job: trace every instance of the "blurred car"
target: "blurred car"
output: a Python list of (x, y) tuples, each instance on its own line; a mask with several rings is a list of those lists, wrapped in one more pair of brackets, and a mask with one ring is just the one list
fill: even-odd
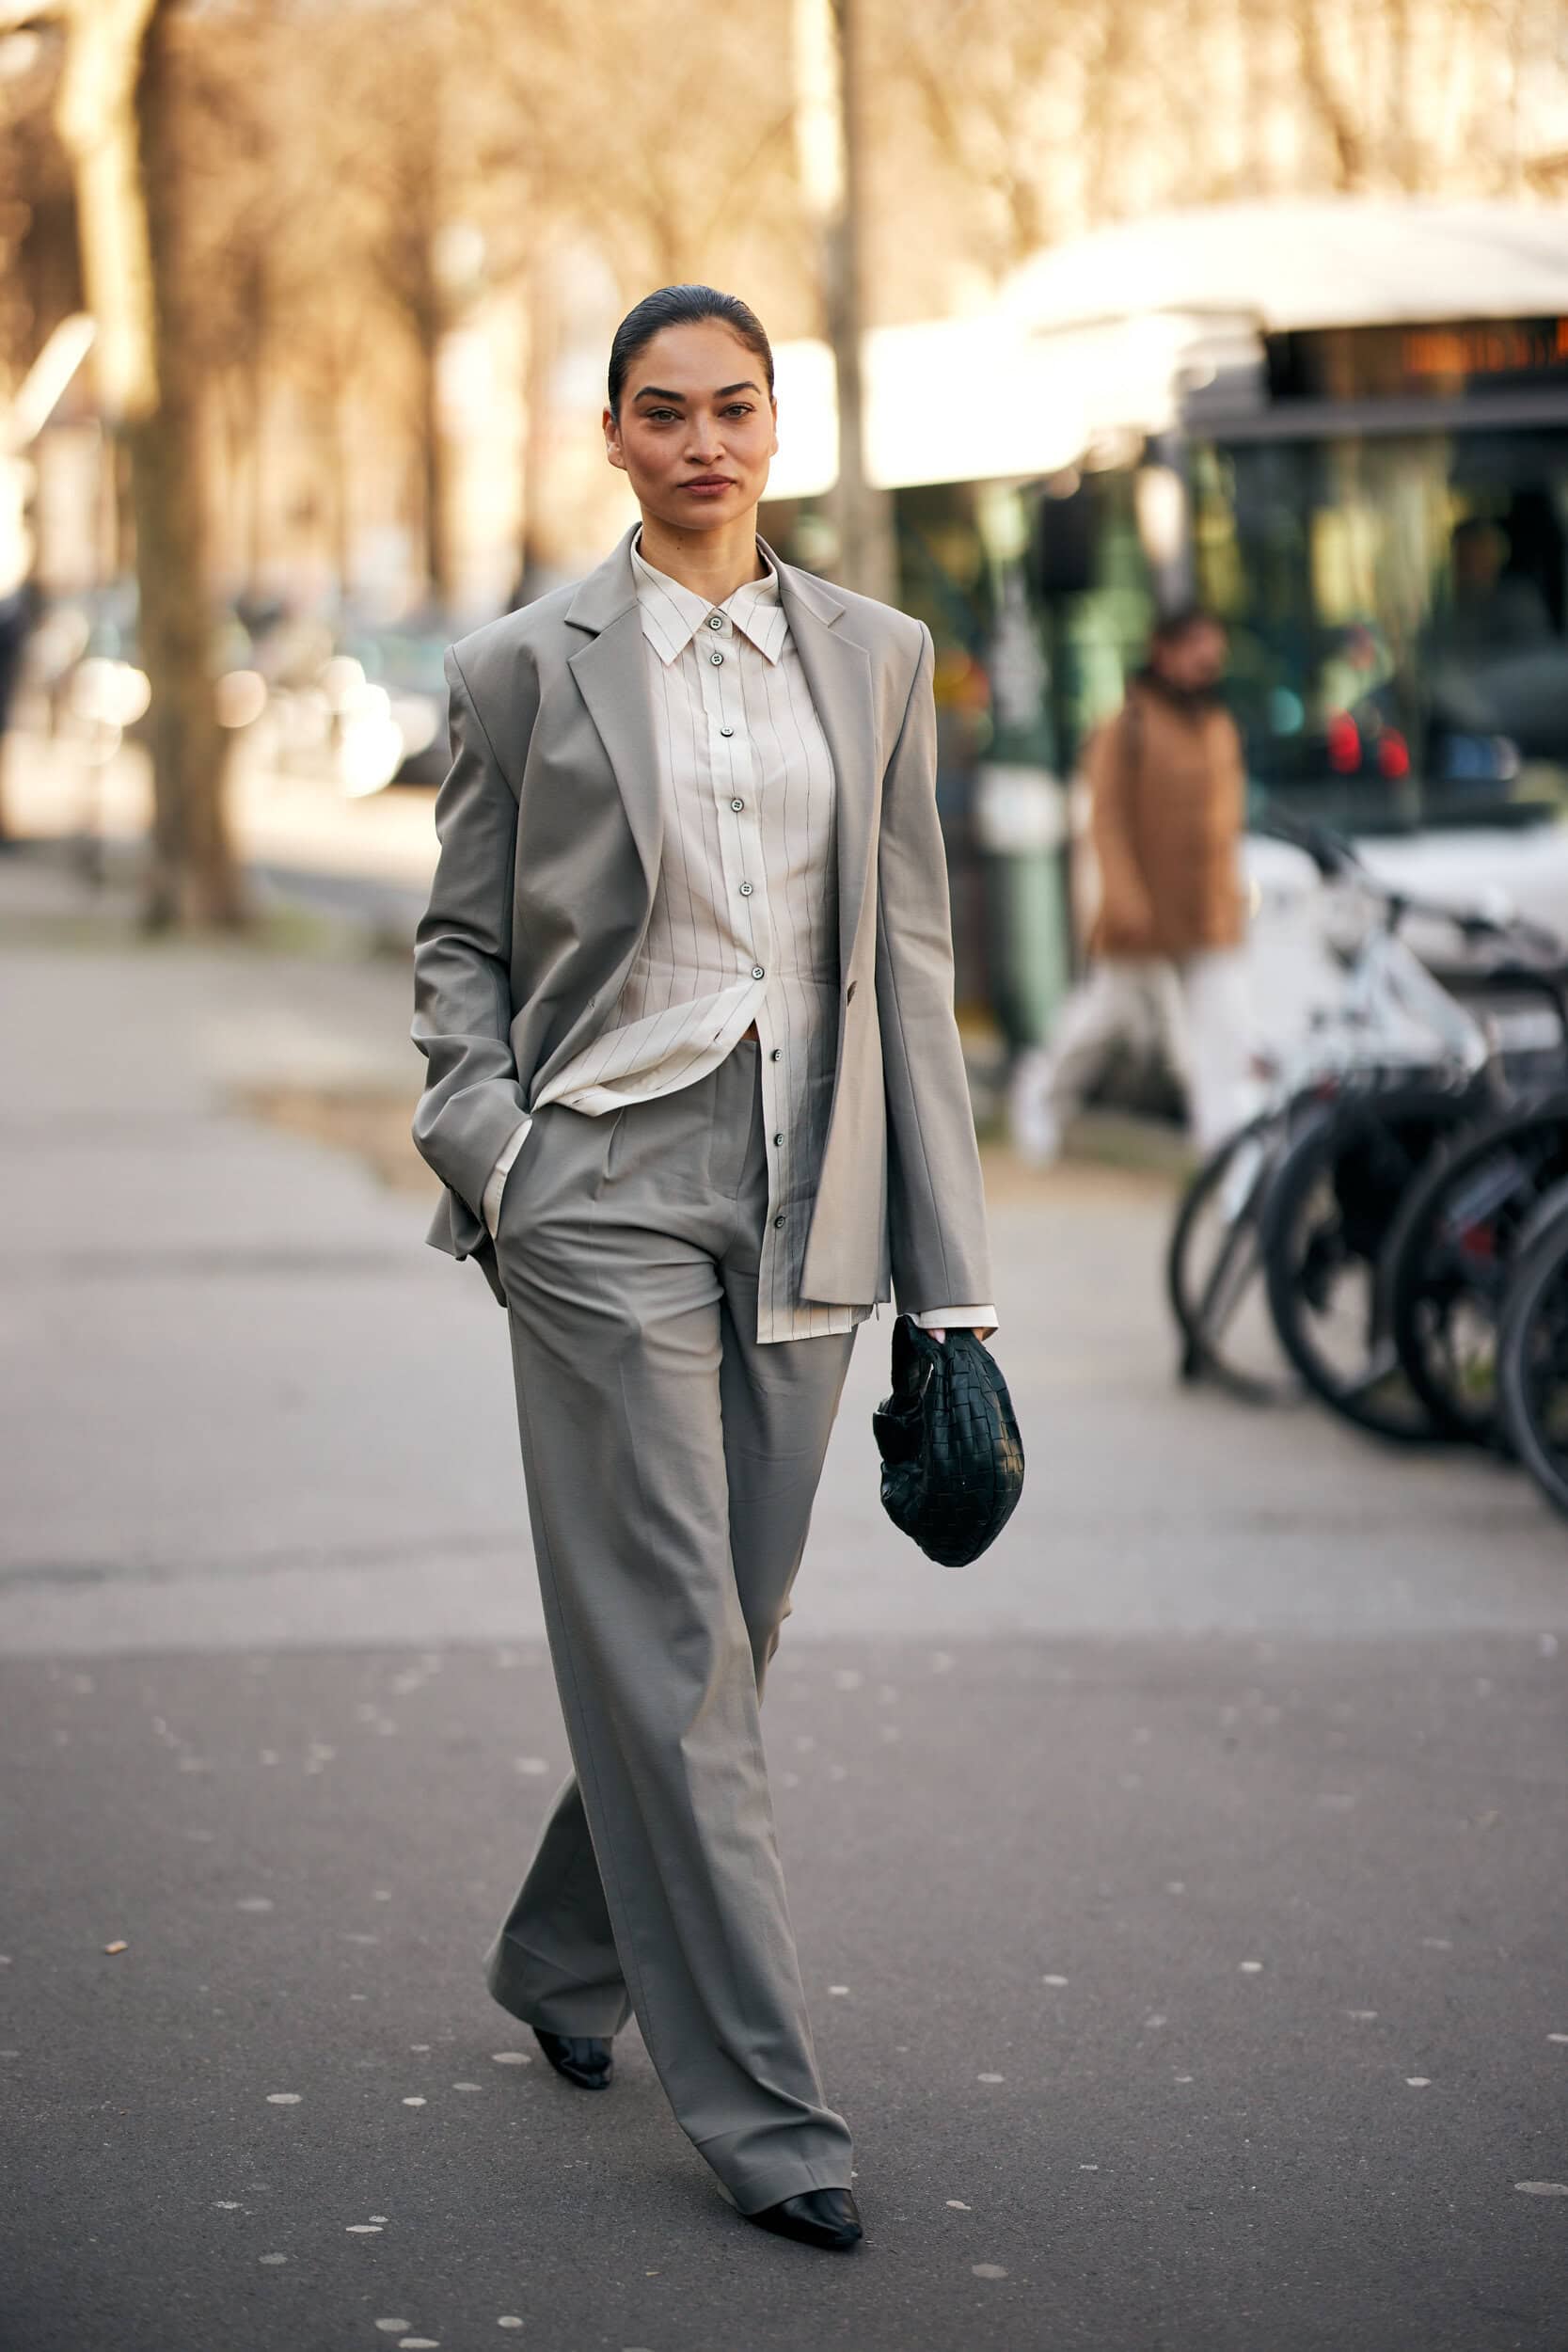
[(392, 784), (439, 785), (451, 765), (447, 725), (448, 691), (443, 667), (444, 652), (458, 630), (429, 622), (344, 631), (339, 654), (358, 663), (366, 687), (379, 690), (386, 701), (386, 714), (401, 738), (402, 751), (386, 781)]

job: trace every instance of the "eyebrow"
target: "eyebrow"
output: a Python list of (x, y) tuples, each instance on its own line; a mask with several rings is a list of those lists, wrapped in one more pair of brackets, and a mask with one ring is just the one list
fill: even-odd
[[(633, 398), (656, 397), (662, 400), (684, 403), (689, 395), (651, 386), (640, 387)], [(722, 399), (743, 389), (760, 392), (760, 387), (748, 379), (720, 389), (712, 397)]]

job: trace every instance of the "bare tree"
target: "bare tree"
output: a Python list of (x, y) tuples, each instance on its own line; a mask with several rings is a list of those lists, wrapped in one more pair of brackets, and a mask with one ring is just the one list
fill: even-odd
[(151, 930), (192, 921), (234, 926), (245, 920), (244, 895), (225, 818), (226, 738), (217, 721), (211, 670), (199, 377), (194, 360), (182, 149), (180, 30), (173, 0), (69, 0), (67, 61), (58, 107), (59, 132), (74, 161), (84, 279), (99, 326), (104, 393), (129, 454), (135, 526), (141, 656), (151, 688), (152, 845), (142, 918)]

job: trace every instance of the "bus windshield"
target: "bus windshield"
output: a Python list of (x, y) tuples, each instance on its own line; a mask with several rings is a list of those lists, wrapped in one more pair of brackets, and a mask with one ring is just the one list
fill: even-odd
[(1231, 634), (1233, 703), (1247, 742), (1249, 771), (1259, 795), (1363, 831), (1427, 824), (1518, 820), (1568, 803), (1568, 431), (1550, 428), (1203, 443), (1194, 451), (1194, 517), (1199, 593), (1225, 616)]

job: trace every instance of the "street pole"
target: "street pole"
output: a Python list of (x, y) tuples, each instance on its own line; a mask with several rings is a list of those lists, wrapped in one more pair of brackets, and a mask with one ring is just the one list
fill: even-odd
[(833, 355), (837, 393), (838, 472), (828, 504), (840, 541), (835, 573), (846, 585), (888, 603), (898, 600), (897, 561), (891, 496), (870, 484), (866, 469), (863, 383), (865, 162), (861, 122), (858, 0), (795, 0), (794, 22), (799, 167), (807, 207), (817, 230), (825, 331)]

